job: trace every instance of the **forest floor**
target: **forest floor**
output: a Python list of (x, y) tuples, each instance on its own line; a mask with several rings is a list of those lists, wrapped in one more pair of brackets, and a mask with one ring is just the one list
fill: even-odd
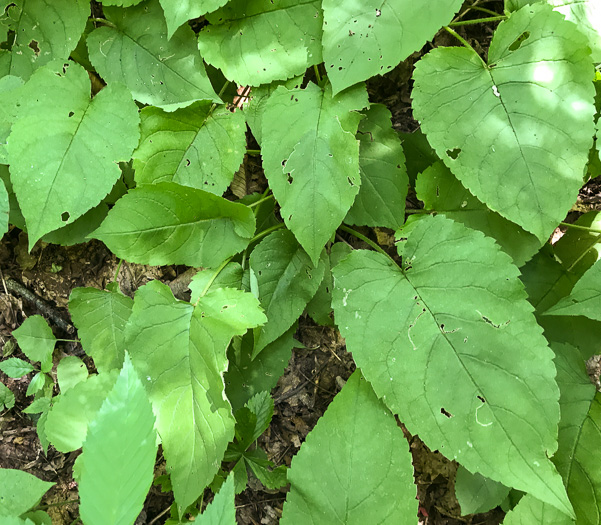
[[(102, 243), (95, 241), (71, 247), (38, 244), (28, 254), (26, 234), (14, 228), (0, 242), (0, 359), (6, 356), (7, 348), (13, 348), (11, 334), (29, 315), (52, 312), (64, 320), (64, 326), (56, 317), (48, 319), (57, 337), (71, 340), (76, 334), (71, 327), (66, 303), (74, 287), (103, 287), (113, 279), (119, 262)], [(295, 337), (299, 342), (285, 372), (272, 392), (275, 402), (275, 411), (271, 425), (258, 442), (276, 465), (288, 465), (309, 433), (354, 369), (352, 357), (346, 350), (344, 341), (335, 329), (318, 326), (307, 317), (302, 317)], [(12, 380), (0, 372), (0, 379), (15, 393), (16, 403), (12, 410), (0, 412), (0, 467), (24, 470), (44, 480), (57, 483), (42, 500), (55, 525), (70, 525), (77, 517), (77, 488), (72, 478), (72, 466), (79, 452), (63, 454), (50, 447), (47, 455), (43, 453), (32, 418), (21, 412), (32, 401), (25, 394), (31, 376)], [(437, 452), (430, 451), (419, 439), (406, 433), (413, 456), (419, 506), (419, 523), (426, 525), (493, 525), (502, 522), (504, 514), (499, 508), (481, 515), (463, 516), (454, 495), (454, 481), (457, 465)], [(370, 101), (384, 103), (392, 111), (394, 128), (401, 132), (413, 132), (418, 126), (411, 114), (411, 78), (414, 63), (435, 45), (456, 45), (449, 34), (441, 32), (432, 43), (410, 57), (387, 75), (369, 81)], [(240, 525), (275, 524), (279, 521), (286, 492), (266, 490), (260, 483), (251, 480), (249, 487), (236, 498), (237, 520)], [(181, 277), (186, 267), (154, 267), (123, 263), (118, 280), (123, 292), (131, 297), (140, 286), (155, 278), (173, 286), (176, 297), (186, 293)], [(165, 521), (173, 497), (153, 485), (137, 524), (151, 525)], [(495, 25), (472, 26), (461, 34), (485, 54)], [(248, 191), (265, 184), (258, 157), (247, 157), (244, 166)], [(48, 310), (40, 311), (39, 303), (33, 302), (6, 285), (12, 279), (50, 306)], [(601, 203), (600, 184), (590, 184), (581, 195), (582, 200)], [(76, 343), (60, 342), (55, 356), (78, 354), (82, 348)], [(164, 461), (159, 454), (156, 467), (156, 476), (164, 472)], [(487, 2), (487, 7), (502, 12), (502, 2)], [(416, 208), (418, 202), (410, 194), (408, 204)], [(16, 347), (12, 356), (25, 358)], [(87, 364), (93, 368), (93, 363), (86, 357)]]

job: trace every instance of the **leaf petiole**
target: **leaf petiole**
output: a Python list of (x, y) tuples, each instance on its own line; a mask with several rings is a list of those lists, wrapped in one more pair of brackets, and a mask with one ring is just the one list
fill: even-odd
[(365, 242), (375, 250), (389, 258), (395, 265), (397, 265), (396, 261), (383, 249), (376, 243), (364, 235), (349, 227), (343, 224), (338, 228), (348, 233)]
[(585, 231), (593, 233), (597, 233), (601, 234), (601, 229), (597, 229), (593, 228), (570, 223), (560, 222), (560, 225), (566, 227)]
[(220, 273), (227, 265), (232, 259), (234, 257), (230, 257), (221, 263), (221, 264), (215, 271), (213, 275), (209, 280), (202, 291), (201, 295), (200, 293), (200, 298), (204, 297), (217, 277)]
[[(507, 19), (507, 15), (497, 15), (494, 16), (477, 19), (461, 21), (453, 22), (449, 24), (449, 27), (454, 27), (484, 23), (502, 21)], [(455, 36), (461, 39), (458, 35), (453, 35)], [(447, 29), (447, 27), (444, 28)]]

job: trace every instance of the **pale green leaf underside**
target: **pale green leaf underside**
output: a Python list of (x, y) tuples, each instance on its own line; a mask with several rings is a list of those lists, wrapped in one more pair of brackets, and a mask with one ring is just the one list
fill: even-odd
[(276, 231), (267, 237), (251, 252), (250, 266), (257, 280), (259, 299), (268, 319), (267, 323), (256, 330), (255, 346), (253, 352), (253, 359), (267, 345), (286, 332), (301, 314), (307, 304), (315, 294), (324, 276), (325, 264), (322, 260), (316, 268), (290, 231)]
[(7, 138), (9, 136), (12, 124), (16, 117), (18, 97), (20, 92), (19, 88), (23, 85), (23, 81), (20, 77), (8, 75), (0, 78), (0, 95), (2, 98), (2, 104), (0, 104), (0, 164), (8, 164)]
[(576, 283), (569, 296), (562, 299), (546, 313), (553, 315), (585, 316), (590, 319), (601, 321), (601, 261), (597, 261)]
[(414, 224), (403, 251), (403, 271), (379, 253), (355, 251), (334, 268), (335, 285), (333, 303), (337, 323), (355, 360), (376, 392), (407, 426), (410, 432), (419, 434), (428, 446), (458, 461), (468, 469), (509, 486), (533, 493), (569, 514), (571, 510), (561, 479), (548, 457), (556, 450), (559, 409), (553, 357), (536, 323), (514, 265), (490, 238), (442, 216), (424, 218)]
[(376, 396), (370, 384), (356, 371), (330, 405), (293, 459), (288, 475), (291, 487), (284, 505), (281, 525), (343, 523), (349, 525), (397, 525), (412, 524), (416, 522), (417, 506), (411, 459), (405, 439), (393, 416)]
[(496, 507), (502, 503), (509, 493), (510, 489), (502, 484), (485, 477), (477, 473), (473, 474), (460, 465), (455, 480), (455, 493), (463, 515), (486, 512)]
[[(88, 371), (84, 362), (79, 358), (75, 356), (66, 356), (61, 359), (56, 370), (57, 379), (61, 394), (64, 393), (77, 384), (87, 379), (88, 375)], [(48, 398), (40, 398), (44, 400)]]
[(1, 468), (0, 471), (0, 517), (17, 516), (24, 513), (37, 503), (38, 503), (42, 496), (55, 484), (43, 481), (33, 475), (21, 470)]
[(168, 30), (168, 38), (170, 39), (179, 27), (189, 20), (196, 18), (216, 10), (226, 4), (228, 0), (159, 0), (164, 12)]
[(12, 4), (8, 9), (7, 17), (0, 20), (0, 27), (3, 25), (14, 32), (11, 42), (12, 46), (10, 50), (4, 49), (0, 50), (0, 77), (7, 75), (14, 75), (26, 80), (38, 68), (53, 60), (66, 60), (75, 48), (84, 29), (91, 9), (87, 0), (17, 0), (13, 2), (5, 1), (0, 4), (0, 14), (4, 12), (5, 6)]
[(71, 223), (101, 201), (108, 193), (121, 175), (117, 161), (128, 161), (139, 137), (138, 127), (139, 121), (138, 110), (126, 88), (119, 84), (109, 85), (90, 100), (90, 81), (87, 73), (79, 64), (72, 63), (56, 73), (50, 66), (36, 71), (22, 89), (23, 96), (18, 116), (8, 140), (8, 147), (12, 184), (23, 215), (26, 219), (30, 248), (45, 234)]
[(356, 112), (368, 104), (364, 85), (360, 85), (336, 97), (332, 97), (330, 85), (323, 91), (311, 82), (305, 89), (287, 89), (281, 86), (270, 96), (265, 106), (262, 124), (262, 146), (263, 166), (271, 188), (281, 207), (281, 214), (288, 228), (292, 231), (311, 259), (316, 265), (323, 247), (347, 214), (359, 189), (360, 180), (359, 167), (359, 145), (355, 137), (359, 118)]
[(211, 23), (198, 34), (198, 44), (201, 56), (209, 63), (222, 71), (225, 77), (242, 85), (256, 86), (270, 83), (275, 80), (284, 80), (304, 73), (308, 66), (321, 63), (321, 42), (322, 18), (319, 0), (232, 0), (225, 7), (205, 17)]
[(136, 263), (153, 265), (180, 264), (196, 267), (216, 267), (225, 259), (244, 249), (254, 234), (255, 220), (251, 209), (243, 205), (234, 203), (207, 192), (169, 182), (139, 186), (117, 201), (104, 222), (91, 236), (102, 240), (117, 256)]
[(360, 122), (357, 135), (360, 143), (359, 160), (361, 179), (361, 186), (353, 204), (345, 219), (346, 223), (351, 224), (395, 229), (404, 223), (405, 203), (409, 182), (405, 167), (405, 158), (398, 134), (392, 128), (390, 111), (382, 104), (372, 104), (366, 114), (366, 118)]
[(426, 209), (435, 211), (455, 221), (482, 232), (495, 239), (502, 249), (512, 257), (516, 266), (521, 266), (527, 261), (539, 250), (541, 243), (534, 235), (489, 209), (471, 194), (441, 161), (437, 162), (418, 175), (416, 185), (416, 192), (419, 199), (423, 201)]
[(254, 296), (239, 290), (225, 289), (210, 290), (198, 303), (196, 307), (175, 299), (167, 286), (156, 280), (137, 290), (132, 314), (126, 329), (127, 346), (136, 369), (145, 385), (155, 413), (176, 501), (184, 509), (197, 498), (216, 473), (228, 443), (233, 437), (235, 424), (230, 405), (224, 395), (223, 374), (227, 368), (226, 349), (233, 335), (241, 335), (248, 329), (266, 321)]
[(203, 63), (195, 44), (194, 34), (189, 26), (180, 28), (168, 41), (166, 23), (158, 0), (152, 0), (128, 9), (114, 8), (104, 8), (107, 19), (117, 27), (102, 27), (95, 30), (86, 38), (91, 62), (106, 82), (121, 82), (127, 86), (136, 100), (171, 111), (188, 105), (197, 100), (219, 101), (206, 74)]
[(519, 502), (506, 516), (503, 522), (504, 525), (574, 525), (574, 521), (553, 507), (547, 504), (542, 502), (531, 495), (527, 493)]
[[(491, 43), (488, 66), (474, 52), (464, 48), (437, 48), (418, 62), (414, 75), (413, 108), (430, 142), (439, 156), (469, 191), (490, 208), (545, 241), (576, 200), (594, 134), (593, 69), (586, 42), (575, 26), (545, 5), (535, 4), (512, 14), (510, 19), (500, 24)], [(521, 35), (528, 35), (524, 40), (518, 41)]]
[(144, 387), (126, 354), (123, 367), (113, 388), (108, 394), (96, 416), (90, 424), (79, 463), (80, 472), (79, 487), (81, 518), (86, 525), (125, 524), (133, 523), (141, 511), (152, 481), (157, 449), (156, 432), (154, 428), (155, 419)]
[(45, 429), (46, 436), (56, 449), (64, 453), (76, 450), (81, 447), (85, 439), (89, 423), (94, 419), (108, 393), (114, 385), (119, 371), (113, 371), (91, 376), (73, 387), (59, 397), (55, 398), (53, 406), (48, 413)]
[(154, 107), (144, 108), (141, 113), (141, 138), (139, 146), (133, 155), (134, 159), (135, 179), (138, 184), (171, 181), (183, 185), (198, 188), (221, 196), (229, 185), (243, 160), (246, 149), (246, 128), (244, 116), (240, 111), (232, 112), (222, 106), (212, 111), (211, 102), (200, 102), (187, 108), (168, 113)]
[(78, 330), (78, 334), (85, 352), (94, 359), (94, 364), (99, 371), (107, 371), (121, 368), (123, 361), (124, 351), (123, 332), (131, 311), (133, 301), (118, 290), (101, 290), (93, 288), (74, 288), (69, 299), (69, 309), (74, 324)]
[(365, 0), (361, 2), (342, 2), (338, 0), (323, 0), (324, 17), (323, 54), (327, 73), (336, 94), (352, 85), (379, 74), (387, 73), (400, 62), (419, 49), (436, 34), (439, 29), (450, 22), (454, 14), (462, 5), (462, 0), (439, 0), (435, 2), (417, 2), (413, 0)]
[(196, 519), (197, 525), (236, 525), (235, 517), (234, 486), (234, 475), (230, 474), (213, 500), (207, 507), (203, 514)]

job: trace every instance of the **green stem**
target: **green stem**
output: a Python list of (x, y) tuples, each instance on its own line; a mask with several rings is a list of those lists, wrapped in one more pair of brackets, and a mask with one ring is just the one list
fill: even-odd
[[(501, 21), (507, 19), (507, 16), (503, 15), (499, 15), (492, 17), (487, 17), (478, 19), (453, 22), (449, 24), (450, 27), (454, 27), (484, 23)], [(470, 47), (465, 41), (459, 35), (455, 34), (455, 36), (459, 39)], [(444, 28), (448, 30), (448, 26)]]
[(271, 194), (255, 202), (248, 205), (249, 208), (251, 208), (259, 205), (265, 202), (274, 198), (272, 194)]
[(569, 223), (561, 222), (560, 225), (566, 227), (589, 232), (592, 233), (596, 233), (601, 234), (601, 229), (598, 229)]
[(113, 281), (113, 282), (117, 282), (118, 275), (122, 264), (123, 263), (123, 259), (120, 259), (114, 276)]
[(261, 150), (259, 149), (247, 149), (246, 152), (249, 155), (259, 155), (261, 154)]
[(252, 238), (249, 244), (251, 244), (259, 240), (273, 232), (284, 227), (284, 223), (279, 223), (265, 230), (264, 230)]
[(38, 505), (34, 508), (37, 510), (45, 510), (49, 508), (61, 506), (66, 505), (73, 503), (78, 503), (80, 499), (74, 499), (72, 500), (67, 500), (54, 503), (50, 504), (40, 505)]
[(468, 42), (449, 26), (444, 26), (444, 29), (452, 35), (461, 42), (464, 46), (472, 51), (478, 56), (480, 56), (478, 54), (475, 50)]
[(229, 257), (229, 258), (222, 262), (220, 266), (216, 269), (213, 275), (209, 280), (205, 286), (201, 294), (200, 293), (200, 298), (204, 297), (219, 274), (232, 259), (234, 257)]
[(489, 14), (493, 16), (498, 16), (500, 15), (496, 12), (492, 10), (482, 7), (476, 6), (472, 6), (472, 8), (470, 9), (476, 10)]
[(102, 18), (90, 18), (89, 20), (93, 22), (96, 22), (101, 23), (112, 28), (116, 29), (117, 27), (116, 25), (106, 19)]
[(344, 231), (348, 233), (365, 242), (375, 250), (389, 258), (396, 266), (397, 262), (383, 249), (376, 243), (364, 235), (349, 227), (345, 225), (341, 225), (339, 228)]
[(570, 272), (589, 252), (590, 249), (601, 240), (601, 235), (597, 235), (597, 236), (592, 238), (591, 242), (589, 244), (582, 252), (573, 262), (568, 268), (567, 271)]
[(411, 208), (406, 208), (405, 211), (406, 214), (432, 214), (433, 212), (434, 211), (417, 208), (419, 209)]
[(56, 339), (57, 342), (65, 342), (80, 343), (80, 340), (78, 339)]
[(321, 87), (322, 80), (321, 76), (319, 72), (319, 69), (317, 64), (314, 65), (314, 70), (319, 87), (320, 85)]

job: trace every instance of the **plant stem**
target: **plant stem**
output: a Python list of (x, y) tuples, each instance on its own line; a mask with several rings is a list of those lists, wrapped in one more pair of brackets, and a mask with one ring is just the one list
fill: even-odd
[(318, 84), (319, 85), (321, 86), (322, 79), (320, 74), (319, 71), (318, 65), (314, 65), (314, 70)]
[(222, 262), (220, 266), (216, 269), (213, 275), (209, 280), (205, 286), (201, 294), (200, 293), (200, 298), (204, 297), (219, 274), (232, 259), (234, 257), (229, 257), (229, 258)]
[(271, 195), (266, 196), (255, 202), (248, 205), (249, 208), (251, 208), (259, 205), (265, 202), (274, 198), (272, 193)]
[(123, 259), (119, 259), (119, 261), (113, 280), (113, 282), (117, 282), (118, 275), (123, 261)]
[(452, 35), (461, 42), (464, 46), (472, 51), (477, 55), (479, 56), (477, 52), (475, 50), (468, 42), (449, 26), (444, 26), (444, 29)]
[(475, 6), (475, 5), (471, 7), (471, 9), (476, 10), (489, 14), (493, 16), (499, 16), (499, 14), (498, 13), (494, 11), (483, 7), (477, 6)]
[(406, 208), (405, 211), (406, 214), (431, 214), (434, 212), (431, 210), (426, 210), (422, 208)]
[(261, 154), (261, 150), (259, 149), (247, 149), (246, 152), (247, 154), (252, 155), (259, 155)]
[[(451, 27), (455, 27), (460, 26), (477, 24), (482, 23), (502, 21), (507, 19), (507, 15), (497, 15), (493, 17), (487, 17), (478, 19), (453, 22), (448, 25)], [(455, 36), (465, 42), (459, 35), (455, 34)], [(448, 26), (444, 28), (448, 30)]]
[(45, 510), (49, 508), (66, 505), (73, 503), (78, 503), (80, 499), (76, 498), (78, 499), (67, 500), (54, 503), (50, 504), (40, 505), (38, 505), (34, 508), (37, 510)]
[(349, 227), (345, 225), (342, 225), (338, 228), (354, 236), (370, 245), (373, 249), (389, 258), (396, 266), (397, 262), (383, 249), (376, 243), (364, 235)]
[(249, 243), (250, 244), (257, 241), (275, 231), (283, 227), (284, 227), (284, 223), (279, 223), (265, 230), (264, 230), (258, 234), (253, 237)]
[(561, 222), (560, 225), (566, 227), (589, 232), (592, 233), (596, 233), (601, 234), (601, 229), (598, 229), (569, 223)]
[(587, 254), (591, 248), (601, 240), (601, 234), (598, 234), (596, 237), (592, 238), (591, 242), (586, 247), (582, 252), (573, 262), (568, 268), (567, 271), (572, 271), (572, 270)]
[(90, 18), (89, 20), (93, 22), (96, 22), (101, 23), (112, 28), (116, 29), (116, 25), (106, 19), (102, 18)]

